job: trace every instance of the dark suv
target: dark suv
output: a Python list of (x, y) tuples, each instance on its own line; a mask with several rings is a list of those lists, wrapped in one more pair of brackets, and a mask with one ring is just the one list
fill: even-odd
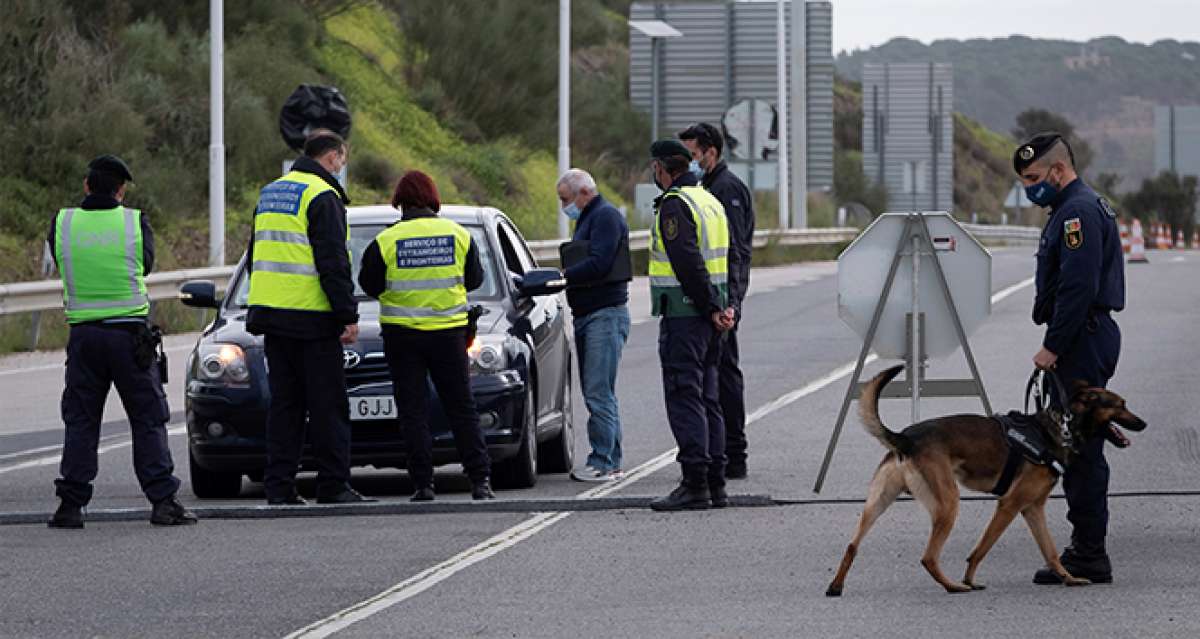
[[(500, 488), (532, 487), (539, 472), (566, 472), (573, 464), (574, 446), (571, 357), (561, 294), (530, 296), (518, 289), (523, 277), (544, 276), (520, 234), (506, 215), (492, 208), (444, 206), (440, 214), (463, 225), (475, 239), (486, 274), (483, 286), (469, 293), (469, 304), (483, 306), (476, 339), (469, 349), (472, 388), (493, 463), (493, 482)], [(228, 285), (225, 299), (217, 299), (212, 281), (193, 281), (182, 286), (181, 299), (190, 306), (217, 308), (217, 317), (203, 332), (187, 361), (185, 400), (191, 485), (198, 498), (234, 497), (240, 493), (243, 475), (260, 482), (266, 464), (265, 427), (269, 395), (262, 339), (245, 331), (248, 275), (243, 257)], [(344, 364), (350, 405), (352, 466), (406, 467), (404, 438), (396, 414), (378, 320), (378, 303), (359, 292), (360, 331), (358, 341), (344, 350)], [(350, 240), (355, 279), (363, 250), (379, 232), (397, 220), (400, 213), (386, 205), (349, 208)], [(436, 465), (460, 461), (433, 387), (429, 383), (431, 425)], [(314, 469), (308, 449), (301, 467)]]

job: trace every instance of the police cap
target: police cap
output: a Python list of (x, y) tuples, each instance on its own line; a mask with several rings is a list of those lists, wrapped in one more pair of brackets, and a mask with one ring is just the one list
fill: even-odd
[(106, 173), (117, 177), (123, 182), (132, 182), (133, 178), (127, 164), (119, 158), (113, 155), (106, 154), (95, 158), (89, 163), (88, 168), (89, 172), (94, 173)]
[(655, 141), (650, 148), (651, 156), (655, 159), (667, 159), (673, 157), (680, 157), (686, 160), (691, 160), (691, 155), (687, 148), (678, 140), (670, 139)]
[(1060, 140), (1066, 147), (1073, 165), (1074, 161), (1073, 152), (1065, 137), (1059, 133), (1050, 131), (1036, 134), (1017, 148), (1013, 156), (1013, 168), (1018, 175), (1039, 159)]

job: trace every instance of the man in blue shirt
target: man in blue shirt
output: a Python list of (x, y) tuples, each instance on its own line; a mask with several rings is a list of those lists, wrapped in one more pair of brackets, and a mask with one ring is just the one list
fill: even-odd
[(569, 265), (564, 264), (564, 274), (568, 282), (567, 299), (573, 314), (575, 341), (582, 390), (589, 413), (588, 434), (591, 450), (584, 468), (571, 471), (574, 480), (600, 482), (618, 480), (622, 475), (621, 426), (615, 388), (618, 365), (631, 326), (628, 308), (628, 279), (610, 277), (614, 270), (629, 274), (630, 268), (618, 269), (618, 258), (628, 260), (629, 229), (620, 212), (598, 194), (595, 181), (591, 175), (579, 169), (569, 169), (557, 182), (557, 191), (563, 213), (577, 222), (572, 242), (587, 242), (586, 258)]
[[(1054, 369), (1066, 384), (1079, 379), (1091, 386), (1104, 387), (1115, 372), (1120, 350), (1121, 334), (1111, 314), (1125, 307), (1124, 262), (1116, 216), (1111, 206), (1077, 176), (1069, 142), (1056, 132), (1041, 133), (1018, 147), (1012, 161), (1032, 203), (1050, 208), (1050, 217), (1042, 234), (1037, 255), (1036, 286), (1033, 321), (1047, 329), (1033, 363), (1040, 369)], [(1062, 563), (1071, 574), (1099, 583), (1112, 582), (1111, 566), (1105, 547), (1109, 469), (1103, 453), (1104, 437), (1078, 443), (1078, 453), (1064, 473), (1063, 486), (1068, 503), (1068, 518), (1073, 527), (1071, 544), (1062, 552)], [(1038, 571), (1033, 581), (1043, 584), (1061, 583), (1053, 571), (1047, 568)]]

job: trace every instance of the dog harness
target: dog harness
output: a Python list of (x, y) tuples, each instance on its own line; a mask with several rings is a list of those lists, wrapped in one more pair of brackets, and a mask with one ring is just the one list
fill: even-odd
[(1037, 416), (1025, 414), (1017, 411), (1011, 411), (1006, 414), (997, 414), (992, 417), (1000, 426), (1005, 435), (1009, 450), (1005, 465), (1000, 477), (996, 484), (989, 492), (1000, 497), (1008, 492), (1019, 468), (1027, 461), (1050, 468), (1056, 478), (1063, 473), (1062, 463), (1051, 451), (1047, 443)]

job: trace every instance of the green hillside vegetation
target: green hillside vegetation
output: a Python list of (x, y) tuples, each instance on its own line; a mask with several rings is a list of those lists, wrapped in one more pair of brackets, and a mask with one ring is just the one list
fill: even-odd
[(1200, 104), (1200, 43), (1165, 40), (1146, 46), (1114, 37), (1099, 38), (1084, 43), (1013, 36), (999, 39), (940, 40), (928, 45), (901, 37), (874, 48), (840, 53), (836, 58), (837, 72), (852, 80), (860, 80), (863, 63), (946, 62), (954, 64), (954, 109), (996, 131), (1011, 131), (1018, 114), (1028, 109), (1044, 109), (1066, 116), (1097, 153), (1088, 178), (1109, 171), (1123, 176), (1122, 189), (1134, 189), (1143, 178), (1150, 177), (1153, 165), (1153, 105), (1158, 104)]
[[(226, 5), (226, 35), (227, 257), (234, 260), (243, 250), (258, 189), (279, 174), (282, 162), (294, 156), (278, 136), (278, 108), (299, 83), (337, 85), (354, 115), (348, 190), (355, 204), (387, 203), (394, 180), (406, 169), (422, 169), (435, 177), (444, 202), (492, 205), (510, 214), (528, 238), (550, 237), (556, 230), (556, 37), (556, 4), (500, 0), (483, 12), (471, 1), (249, 0)], [(128, 161), (136, 178), (126, 203), (144, 210), (157, 231), (160, 270), (205, 264), (207, 253), (208, 3), (166, 3), (142, 0), (79, 3), (66, 0), (14, 0), (0, 23), (0, 74), (0, 141), (9, 152), (0, 157), (0, 281), (40, 278), (41, 243), (55, 210), (78, 201), (87, 160), (101, 153), (115, 153)], [(573, 161), (596, 172), (605, 193), (619, 205), (642, 169), (646, 122), (626, 105), (627, 47), (621, 0), (583, 0), (573, 3), (577, 34), (573, 78), (575, 100)], [(512, 30), (494, 27), (540, 14), (539, 32), (525, 34), (519, 47), (512, 46)], [(469, 21), (493, 39), (468, 43), (460, 30)], [(469, 54), (434, 66), (430, 61), (454, 48)], [(511, 109), (516, 99), (538, 105), (529, 114)], [(457, 12), (458, 20), (429, 20), (440, 12)], [(476, 73), (473, 82), (453, 82), (468, 70)], [(523, 82), (534, 88), (536, 95), (518, 90)]]

